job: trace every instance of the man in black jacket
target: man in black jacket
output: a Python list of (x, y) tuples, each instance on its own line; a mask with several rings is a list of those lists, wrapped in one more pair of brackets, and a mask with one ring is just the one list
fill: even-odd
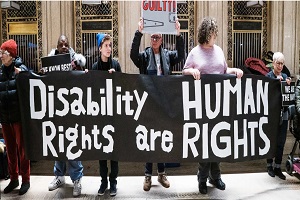
[(175, 64), (179, 63), (184, 57), (184, 43), (183, 38), (180, 33), (180, 23), (176, 19), (176, 27), (177, 31), (176, 42), (176, 50), (172, 51), (165, 49), (163, 49), (161, 45), (162, 45), (163, 39), (161, 34), (151, 34), (151, 47), (147, 47), (143, 52), (139, 52), (140, 42), (143, 35), (142, 33), (143, 27), (143, 19), (141, 19), (138, 24), (138, 29), (135, 33), (131, 48), (130, 54), (130, 58), (139, 69), (141, 74), (156, 75), (167, 75), (171, 74), (172, 68)]
[[(139, 69), (141, 74), (154, 75), (170, 75), (172, 71), (172, 67), (176, 64), (180, 62), (184, 57), (184, 45), (183, 38), (180, 33), (180, 24), (177, 19), (175, 24), (177, 32), (176, 41), (176, 50), (172, 51), (162, 48), (163, 39), (161, 34), (151, 34), (151, 47), (147, 47), (143, 52), (139, 52), (140, 42), (143, 35), (142, 32), (144, 23), (142, 17), (138, 24), (138, 29), (135, 33), (131, 48), (130, 55), (131, 59), (134, 63)], [(163, 187), (168, 188), (170, 187), (170, 183), (167, 179), (165, 171), (165, 163), (157, 163), (158, 178), (158, 182), (160, 182)], [(143, 189), (146, 191), (150, 190), (152, 182), (151, 180), (153, 163), (146, 163), (145, 168), (145, 176)]]

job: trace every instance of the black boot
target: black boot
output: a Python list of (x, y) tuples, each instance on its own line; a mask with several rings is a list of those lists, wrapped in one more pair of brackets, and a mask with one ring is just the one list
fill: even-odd
[(199, 192), (202, 194), (207, 194), (207, 186), (206, 182), (199, 182), (198, 186), (199, 188)]
[(110, 181), (110, 196), (115, 196), (117, 192), (117, 182), (115, 179), (114, 181)]
[(278, 176), (280, 179), (285, 180), (286, 180), (286, 176), (282, 173), (281, 168), (276, 168), (275, 166), (274, 171), (274, 175)]
[(30, 187), (30, 183), (28, 182), (24, 183), (23, 182), (19, 191), (19, 195), (22, 195), (26, 193)]
[(220, 179), (222, 178), (219, 178), (215, 180), (211, 179), (209, 179), (209, 183), (212, 184), (217, 188), (221, 190), (225, 190), (226, 186), (225, 183)]
[(271, 177), (275, 177), (274, 171), (272, 166), (268, 166), (270, 167), (267, 167), (267, 171), (268, 173)]
[(4, 194), (11, 192), (12, 190), (19, 186), (19, 181), (17, 180), (12, 180), (4, 190)]
[(102, 194), (103, 196), (107, 188), (108, 184), (107, 178), (106, 180), (102, 180), (101, 183), (100, 187), (98, 191), (98, 195), (102, 196)]

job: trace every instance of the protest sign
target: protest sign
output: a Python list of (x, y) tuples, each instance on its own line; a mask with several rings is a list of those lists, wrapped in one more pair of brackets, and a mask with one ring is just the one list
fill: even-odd
[(276, 141), (279, 130), (279, 121), (281, 106), (281, 88), (278, 80), (262, 76), (244, 75), (240, 80), (233, 75), (202, 75), (200, 80), (194, 80), (192, 76), (175, 75), (171, 76), (158, 76), (116, 73), (111, 74), (105, 71), (91, 71), (87, 73), (80, 71), (54, 72), (41, 76), (26, 72), (20, 73), (17, 82), (21, 108), (23, 133), (27, 158), (31, 160), (115, 160), (132, 162), (193, 162), (216, 161), (235, 162), (273, 157), (276, 149)]
[(144, 22), (144, 26), (143, 33), (148, 33), (152, 34), (154, 33), (167, 34), (177, 34), (177, 32), (175, 26), (176, 21), (177, 17), (177, 1), (175, 0), (168, 1), (164, 0), (143, 0), (141, 4), (142, 15)]
[(290, 82), (290, 85), (288, 85), (286, 81), (281, 81), (282, 100), (282, 106), (285, 106), (294, 105), (295, 101), (295, 82)]
[(43, 57), (41, 58), (42, 68), (43, 73), (45, 73), (55, 71), (68, 71), (72, 70), (71, 59), (71, 57), (69, 53), (67, 54), (60, 54), (51, 56)]

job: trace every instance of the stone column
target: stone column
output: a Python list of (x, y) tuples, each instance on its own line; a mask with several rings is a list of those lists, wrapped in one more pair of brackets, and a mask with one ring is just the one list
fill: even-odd
[(61, 34), (65, 34), (69, 38), (69, 42), (71, 47), (75, 46), (74, 41), (75, 43), (74, 36), (75, 35), (74, 28), (74, 1), (42, 1), (42, 22), (43, 20), (42, 26), (42, 30), (43, 38), (42, 36), (43, 46), (43, 55), (46, 56), (52, 50), (50, 49), (56, 48), (58, 38)]
[[(138, 24), (139, 20), (142, 15), (141, 10), (141, 1), (119, 1), (118, 8), (119, 6), (119, 13), (118, 11), (119, 17), (119, 60), (121, 65), (124, 65), (125, 69), (123, 70), (123, 66), (122, 66), (122, 70), (125, 72), (136, 73), (140, 73), (139, 72), (138, 68), (134, 65), (130, 58), (130, 50), (135, 31), (138, 29)], [(150, 46), (150, 35), (148, 34), (144, 34), (141, 40), (140, 51), (144, 50), (146, 46), (147, 47)], [(199, 2), (195, 2), (196, 5)]]
[(270, 24), (269, 22), (270, 28), (270, 49), (274, 52), (281, 51), (285, 56), (285, 63), (288, 68), (292, 74), (299, 74), (299, 41), (299, 34), (300, 28), (298, 20), (300, 16), (299, 10), (300, 6), (299, 7), (299, 2), (293, 1), (273, 1), (269, 3), (270, 7)]
[(295, 63), (294, 67), (295, 67), (294, 71), (296, 75), (299, 75), (300, 73), (300, 21), (296, 19), (300, 19), (300, 3), (298, 0), (296, 3), (295, 1), (296, 12), (295, 16), (296, 28), (295, 33), (296, 31), (296, 36), (294, 44), (295, 44), (295, 56), (294, 63)]
[[(141, 16), (141, 6), (140, 1), (119, 1), (118, 3), (119, 29), (119, 61), (121, 65), (122, 69), (123, 72), (128, 73), (134, 73), (138, 74), (139, 72), (138, 68), (133, 63), (130, 58), (130, 52), (131, 46), (135, 31), (137, 30), (138, 26), (138, 22)], [(145, 37), (143, 37), (141, 41), (141, 49), (144, 49), (145, 45)]]
[[(2, 30), (2, 21), (3, 19), (0, 20), (0, 36), (1, 34), (0, 40), (0, 44), (4, 43), (2, 41), (3, 37), (2, 39), (3, 35)], [(0, 14), (1, 18), (2, 18), (2, 9), (0, 9)]]

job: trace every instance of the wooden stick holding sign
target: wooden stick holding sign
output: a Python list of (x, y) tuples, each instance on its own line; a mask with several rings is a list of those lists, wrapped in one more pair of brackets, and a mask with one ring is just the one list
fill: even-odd
[(148, 0), (143, 0), (141, 4), (142, 16), (144, 20), (144, 26), (143, 33), (147, 33), (154, 34), (152, 33), (169, 34), (177, 34), (177, 33), (175, 25), (177, 17), (177, 1), (175, 0), (152, 0), (154, 1)]

